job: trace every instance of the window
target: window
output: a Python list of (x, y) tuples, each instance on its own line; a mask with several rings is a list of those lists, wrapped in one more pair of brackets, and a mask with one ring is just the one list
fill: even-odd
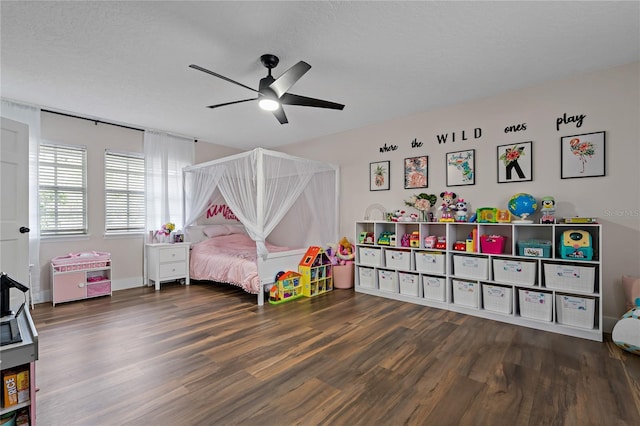
[(105, 155), (105, 221), (106, 233), (118, 233), (143, 232), (145, 227), (145, 204), (144, 197), (145, 175), (144, 159), (142, 154), (122, 153), (106, 150)]
[(42, 143), (39, 148), (39, 198), (40, 230), (41, 236), (74, 235), (88, 234), (87, 221), (86, 159), (86, 146), (67, 146)]

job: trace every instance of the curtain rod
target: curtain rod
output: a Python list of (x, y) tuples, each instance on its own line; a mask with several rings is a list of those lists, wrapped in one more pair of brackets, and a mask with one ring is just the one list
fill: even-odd
[(133, 130), (144, 132), (144, 129), (134, 127), (121, 124), (113, 123), (87, 117), (84, 117), (68, 113), (64, 113), (62, 112), (45, 109), (41, 109), (42, 112), (45, 112), (64, 116), (81, 119), (94, 122), (96, 124), (101, 123), (115, 126), (128, 129)]

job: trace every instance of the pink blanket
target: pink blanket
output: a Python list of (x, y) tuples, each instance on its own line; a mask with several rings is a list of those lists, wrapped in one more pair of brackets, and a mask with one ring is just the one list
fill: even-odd
[[(260, 287), (260, 279), (258, 275), (256, 245), (246, 234), (231, 234), (207, 239), (192, 246), (190, 258), (190, 278), (197, 280), (208, 280), (236, 285), (253, 294), (257, 294)], [(268, 252), (287, 251), (288, 247), (278, 247), (266, 242)]]

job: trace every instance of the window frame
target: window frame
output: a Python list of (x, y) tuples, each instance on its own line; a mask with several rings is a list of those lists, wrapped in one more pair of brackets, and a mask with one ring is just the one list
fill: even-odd
[[(39, 233), (42, 238), (69, 237), (83, 237), (89, 235), (88, 212), (88, 187), (87, 183), (88, 159), (87, 145), (75, 145), (43, 140), (39, 143), (38, 150), (38, 219)], [(64, 219), (65, 213), (60, 211), (61, 198), (69, 194), (80, 195), (81, 201), (81, 220), (77, 227), (71, 228), (60, 227), (60, 222)], [(58, 181), (61, 169), (73, 170), (79, 168), (81, 172), (80, 186), (61, 185)], [(81, 167), (59, 162), (57, 157), (65, 152), (69, 155), (73, 151), (80, 152)], [(45, 206), (42, 200), (46, 192), (52, 193), (53, 206), (53, 214), (45, 214)], [(44, 169), (48, 167), (52, 168), (53, 182), (49, 184), (43, 184)], [(43, 148), (53, 150), (54, 162), (46, 162), (43, 158)], [(43, 223), (49, 219), (56, 225), (44, 227)], [(67, 171), (69, 175), (74, 174)]]
[[(104, 229), (105, 235), (122, 235), (143, 234), (145, 231), (145, 222), (146, 218), (145, 207), (145, 190), (146, 186), (145, 165), (145, 158), (143, 153), (121, 151), (109, 149), (105, 149), (104, 158)], [(120, 157), (126, 158), (126, 162), (141, 160), (142, 163), (138, 173), (132, 173), (129, 169), (121, 175), (126, 178), (129, 183), (129, 177), (134, 174), (137, 174), (142, 177), (142, 182), (141, 189), (129, 189), (127, 183), (127, 189), (121, 189), (109, 188), (107, 176), (109, 172), (108, 161), (109, 156)], [(108, 198), (108, 194), (125, 194), (127, 199), (126, 204), (126, 218), (127, 226), (109, 228), (110, 205)], [(138, 216), (141, 221), (141, 226), (137, 227), (130, 226), (129, 219), (132, 217), (131, 212), (131, 195), (138, 195), (139, 201), (142, 211)], [(127, 169), (130, 165), (131, 164), (127, 164)]]

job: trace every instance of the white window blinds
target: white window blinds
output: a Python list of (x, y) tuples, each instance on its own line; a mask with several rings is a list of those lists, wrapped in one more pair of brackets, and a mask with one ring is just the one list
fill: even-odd
[(87, 234), (87, 202), (86, 179), (86, 146), (67, 146), (42, 143), (39, 147), (39, 192), (40, 232), (42, 236), (69, 235)]
[(105, 155), (105, 221), (106, 233), (116, 233), (143, 232), (145, 227), (145, 203), (144, 199), (145, 173), (144, 159), (142, 154), (122, 153), (106, 150)]

